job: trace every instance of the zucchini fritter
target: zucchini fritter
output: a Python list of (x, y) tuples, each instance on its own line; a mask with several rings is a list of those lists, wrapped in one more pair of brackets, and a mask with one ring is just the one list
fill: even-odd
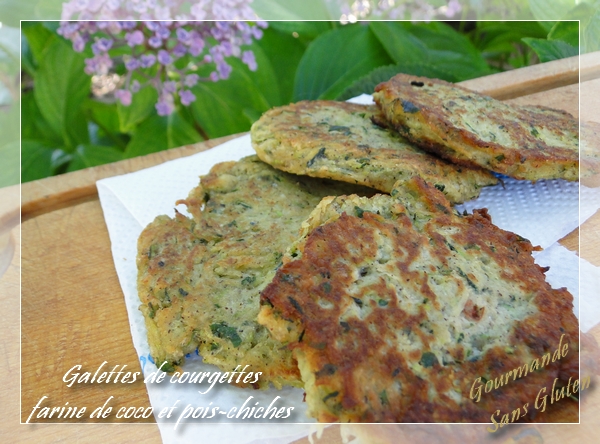
[(573, 181), (578, 180), (579, 157), (578, 150), (578, 122), (569, 113), (544, 107), (511, 105), (447, 82), (403, 74), (399, 74), (376, 87), (374, 99), (387, 119), (399, 133), (423, 148), (455, 163), (467, 166), (478, 166), (519, 179), (533, 180), (560, 178)]
[[(289, 345), (298, 361), (310, 414), (323, 422), (488, 422), (497, 408), (504, 414), (529, 403), (529, 412), (521, 420), (533, 420), (535, 397), (543, 386), (548, 394), (556, 377), (558, 387), (578, 377), (578, 323), (573, 313), (572, 297), (565, 289), (553, 290), (545, 280), (544, 270), (534, 263), (531, 253), (534, 248), (528, 240), (494, 226), (485, 210), (477, 210), (470, 216), (453, 211), (444, 195), (417, 177), (395, 187), (391, 196), (377, 195), (372, 198), (349, 196), (324, 199), (303, 226), (303, 236), (290, 248), (272, 283), (262, 291), (259, 320), (277, 339)], [(568, 344), (566, 355), (544, 362), (543, 356)], [(528, 370), (520, 379), (506, 373), (528, 365)], [(476, 380), (483, 384), (479, 400), (477, 396)], [(485, 390), (486, 381), (492, 381), (491, 391)]]
[(423, 151), (393, 131), (372, 122), (378, 112), (376, 107), (335, 101), (305, 101), (272, 109), (264, 114), (251, 128), (252, 146), (262, 160), (279, 169), (292, 173), (332, 179), (365, 185), (389, 193), (396, 181), (417, 175), (443, 191), (453, 203), (460, 203), (478, 196), (482, 187), (497, 184), (497, 179), (487, 171), (480, 168), (463, 167), (449, 163)]
[(256, 322), (259, 306), (259, 293), (270, 280), (286, 249), (297, 236), (301, 224), (324, 196), (369, 190), (347, 184), (292, 175), (276, 170), (252, 156), (236, 162), (216, 164), (184, 201), (194, 218), (188, 218), (178, 213), (174, 219), (160, 215), (142, 233), (138, 242), (138, 291), (147, 328), (151, 353), (158, 365), (166, 360), (168, 364), (162, 368), (168, 370), (181, 363), (186, 355), (197, 349), (205, 362), (217, 365), (225, 371), (231, 371), (238, 365), (250, 365), (249, 371), (263, 373), (257, 385), (267, 387), (270, 382), (277, 387), (286, 384), (299, 385), (298, 369), (290, 351), (271, 338), (267, 330)]

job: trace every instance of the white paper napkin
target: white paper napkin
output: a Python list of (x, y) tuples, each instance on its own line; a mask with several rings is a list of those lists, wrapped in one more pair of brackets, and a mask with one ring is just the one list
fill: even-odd
[[(218, 162), (234, 160), (253, 154), (249, 136), (242, 136), (210, 150), (133, 173), (101, 180), (96, 183), (110, 237), (112, 253), (128, 312), (133, 340), (145, 376), (157, 370), (150, 359), (143, 318), (138, 309), (139, 303), (136, 287), (136, 249), (137, 239), (143, 228), (159, 214), (174, 215), (174, 202), (187, 196), (188, 192), (198, 184), (198, 176), (205, 174)], [(555, 287), (566, 286), (581, 301), (583, 317), (580, 324), (584, 332), (600, 320), (600, 304), (588, 296), (592, 288), (598, 288), (598, 268), (586, 262), (582, 265), (581, 281), (579, 275), (578, 257), (559, 245), (553, 245), (600, 208), (600, 189), (588, 189), (582, 186), (581, 219), (579, 215), (579, 184), (560, 180), (531, 182), (506, 179), (503, 185), (485, 188), (480, 197), (463, 205), (460, 210), (488, 207), (494, 223), (502, 228), (513, 231), (548, 249), (536, 256), (539, 264), (551, 266), (547, 279)], [(147, 385), (150, 401), (156, 414), (164, 408), (173, 406), (178, 400), (171, 418), (156, 419), (164, 442), (197, 442), (200, 435), (204, 442), (248, 443), (260, 439), (272, 438), (276, 442), (288, 442), (310, 431), (310, 425), (293, 425), (285, 422), (312, 422), (305, 414), (302, 390), (288, 388), (284, 390), (251, 391), (224, 384), (201, 396), (208, 386), (200, 385), (162, 383)], [(218, 406), (225, 410), (235, 406), (239, 408), (247, 401), (246, 407), (259, 401), (259, 406), (268, 406), (278, 395), (277, 406), (294, 407), (293, 415), (285, 420), (274, 420), (261, 424), (208, 424), (209, 420), (201, 418), (185, 420), (174, 430), (175, 423), (185, 407)], [(199, 371), (216, 372), (218, 368), (202, 363), (201, 358), (195, 355), (188, 358), (183, 369), (190, 372)], [(230, 421), (223, 416), (216, 415), (220, 422)], [(578, 282), (583, 290), (578, 292)]]
[(550, 270), (546, 274), (546, 279), (553, 288), (566, 287), (574, 298), (574, 311), (579, 319), (581, 332), (586, 332), (600, 322), (600, 303), (597, 299), (598, 289), (600, 289), (600, 269), (584, 259), (580, 259), (576, 254), (557, 243), (556, 243), (541, 252), (534, 253), (536, 263), (542, 266), (549, 266)]

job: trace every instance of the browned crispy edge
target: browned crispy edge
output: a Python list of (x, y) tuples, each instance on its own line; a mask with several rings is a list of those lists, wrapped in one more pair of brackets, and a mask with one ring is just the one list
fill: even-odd
[[(568, 150), (551, 146), (535, 138), (530, 134), (521, 130), (517, 125), (512, 125), (522, 143), (537, 146), (538, 150), (505, 150), (502, 145), (494, 142), (484, 142), (468, 130), (457, 128), (446, 118), (444, 110), (437, 106), (428, 104), (420, 99), (417, 88), (405, 87), (412, 82), (421, 82), (425, 84), (439, 84), (461, 90), (470, 95), (478, 93), (442, 80), (399, 74), (387, 81), (376, 86), (375, 92), (386, 96), (385, 104), (375, 96), (375, 100), (395, 129), (402, 135), (426, 150), (434, 153), (452, 162), (469, 167), (484, 167), (518, 179), (537, 180), (530, 171), (543, 167), (546, 162), (551, 161), (565, 169), (579, 165), (579, 160)], [(429, 137), (423, 135), (415, 136), (408, 127), (393, 117), (404, 115), (402, 101), (408, 101), (417, 106), (420, 111), (410, 115), (412, 119), (418, 119), (421, 125), (426, 126), (447, 144), (441, 144)], [(485, 154), (489, 164), (483, 165), (475, 162), (460, 149), (465, 146), (473, 147)], [(522, 106), (520, 110), (530, 118), (534, 118), (541, 125), (552, 123), (555, 119), (549, 115), (534, 112)], [(564, 111), (543, 107), (539, 107), (573, 118), (574, 126), (578, 125), (572, 115)], [(569, 180), (578, 180), (575, 177)]]
[[(564, 385), (569, 378), (578, 378), (578, 325), (572, 311), (572, 297), (565, 289), (553, 290), (545, 281), (543, 270), (533, 262), (531, 243), (516, 234), (502, 230), (493, 225), (484, 209), (462, 218), (467, 228), (455, 239), (463, 243), (476, 243), (490, 255), (495, 255), (501, 268), (523, 270), (523, 285), (536, 292), (535, 301), (540, 314), (516, 323), (510, 340), (511, 344), (526, 344), (534, 356), (541, 356), (557, 347), (564, 332), (563, 344), (569, 343), (569, 356), (547, 366), (543, 370), (511, 383), (512, 387), (501, 387), (479, 404), (467, 403), (459, 409), (439, 406), (428, 399), (425, 382), (415, 377), (407, 387), (408, 394), (414, 400), (410, 408), (402, 412), (380, 410), (380, 416), (355, 409), (361, 403), (363, 394), (353, 379), (355, 364), (366, 359), (391, 370), (399, 367), (399, 376), (409, 372), (403, 358), (392, 353), (382, 357), (375, 352), (382, 342), (359, 322), (350, 329), (330, 320), (339, 318), (341, 300), (351, 297), (342, 291), (349, 278), (335, 268), (335, 258), (343, 256), (346, 251), (345, 239), (352, 239), (367, 248), (369, 244), (369, 225), (383, 231), (387, 223), (380, 217), (366, 211), (362, 218), (344, 214), (335, 222), (317, 228), (307, 238), (302, 259), (290, 262), (279, 269), (274, 280), (261, 294), (261, 304), (273, 307), (277, 316), (293, 325), (300, 334), (291, 345), (295, 350), (301, 350), (313, 369), (323, 369), (316, 372), (317, 385), (334, 385), (331, 374), (324, 371), (330, 363), (336, 366), (336, 377), (344, 387), (340, 402), (346, 413), (338, 417), (330, 411), (321, 412), (318, 420), (328, 422), (334, 421), (367, 422), (489, 422), (491, 413), (499, 408), (503, 413), (527, 402), (531, 405), (540, 389), (545, 386), (548, 394), (556, 377)], [(499, 348), (493, 348), (482, 359), (473, 363), (465, 363), (461, 380), (470, 382), (490, 368), (501, 374), (525, 364)], [(395, 308), (391, 305), (363, 322), (371, 321), (372, 325), (403, 327), (409, 322), (418, 324), (419, 319), (408, 318), (399, 311), (391, 317), (386, 314)], [(423, 194), (429, 208), (448, 208), (448, 203), (441, 193), (434, 191), (420, 179), (416, 178), (408, 185)], [(409, 257), (415, 255), (421, 246), (413, 240), (409, 242), (399, 235), (396, 239), (397, 246), (407, 251)], [(356, 335), (349, 342), (355, 344), (355, 349), (337, 349), (336, 340), (355, 331)], [(331, 276), (335, 290), (328, 293), (320, 282), (314, 283), (313, 276)], [(316, 299), (327, 299), (335, 305), (326, 318), (317, 316), (322, 311)], [(450, 213), (440, 215), (438, 223), (442, 225), (453, 225)], [(441, 393), (448, 381), (441, 378), (434, 382)], [(499, 251), (493, 252), (483, 240), (490, 241)], [(536, 420), (534, 408), (526, 420)], [(463, 394), (468, 394), (468, 387), (463, 384)], [(437, 251), (442, 256), (450, 251)], [(398, 264), (401, 270), (406, 266)]]

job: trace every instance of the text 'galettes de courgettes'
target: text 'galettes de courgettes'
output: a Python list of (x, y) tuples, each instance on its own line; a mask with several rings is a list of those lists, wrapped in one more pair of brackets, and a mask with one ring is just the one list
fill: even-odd
[(389, 193), (397, 180), (405, 180), (416, 175), (421, 177), (444, 192), (453, 203), (460, 203), (478, 196), (482, 187), (497, 184), (497, 179), (486, 170), (455, 165), (425, 152), (393, 131), (374, 123), (373, 119), (379, 114), (376, 107), (344, 102), (326, 101), (305, 101), (268, 110), (251, 128), (252, 144), (259, 157), (276, 168), (292, 173), (331, 179), (365, 185)]
[(364, 191), (371, 194), (370, 190), (348, 184), (292, 175), (276, 170), (252, 155), (237, 162), (226, 162), (214, 166), (184, 201), (193, 217), (189, 218), (178, 213), (175, 218), (160, 216), (143, 230), (138, 242), (138, 290), (147, 329), (150, 349), (157, 366), (167, 360), (163, 370), (170, 371), (184, 360), (185, 355), (197, 349), (205, 362), (217, 365), (225, 371), (233, 371), (237, 365), (250, 365), (248, 371), (263, 372), (256, 386), (264, 388), (271, 382), (277, 387), (287, 384), (300, 385), (298, 368), (289, 351), (283, 348), (256, 320), (259, 309), (259, 293), (270, 280), (286, 249), (296, 237), (301, 224), (324, 196)]
[(538, 106), (520, 106), (508, 104), (448, 82), (403, 74), (399, 74), (376, 87), (374, 99), (387, 119), (399, 133), (423, 148), (458, 164), (481, 167), (519, 179), (533, 180), (554, 179), (579, 180), (578, 121), (566, 112)]
[[(543, 386), (549, 392), (556, 377), (559, 387), (578, 377), (578, 324), (573, 312), (572, 297), (566, 289), (555, 290), (545, 281), (544, 270), (534, 263), (530, 241), (494, 226), (485, 210), (476, 210), (471, 216), (455, 212), (443, 194), (416, 176), (394, 188), (391, 196), (377, 195), (371, 198), (348, 196), (324, 199), (303, 226), (301, 237), (291, 247), (271, 284), (262, 291), (259, 322), (269, 328), (274, 337), (291, 347), (299, 365), (310, 415), (324, 422), (489, 422), (493, 411), (509, 412), (533, 401)], [(483, 393), (478, 402), (470, 394), (478, 376), (481, 381), (495, 381), (494, 391)], [(545, 363), (543, 356), (567, 344), (567, 355)], [(520, 368), (522, 377), (506, 373)], [(533, 407), (522, 420), (532, 419)], [(537, 358), (537, 366), (529, 366)]]

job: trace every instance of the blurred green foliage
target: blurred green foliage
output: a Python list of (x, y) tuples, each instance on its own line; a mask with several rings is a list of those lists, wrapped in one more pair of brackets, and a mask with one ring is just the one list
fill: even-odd
[(0, 157), (2, 168), (0, 168), (0, 188), (6, 186), (15, 184), (19, 182), (19, 124), (20, 118), (19, 107), (13, 104), (18, 103), (19, 93), (19, 80), (20, 36), (19, 29), (2, 26), (0, 30), (0, 133), (2, 137), (0, 141)]
[[(26, 181), (168, 149), (230, 134), (247, 131), (263, 112), (273, 107), (304, 99), (326, 99), (343, 100), (362, 93), (371, 93), (376, 84), (400, 72), (440, 78), (455, 82), (577, 54), (579, 50), (578, 22), (439, 22), (374, 22), (342, 25), (338, 22), (271, 22), (262, 39), (251, 46), (259, 66), (254, 73), (238, 60), (231, 60), (233, 71), (229, 79), (216, 82), (200, 82), (192, 90), (198, 99), (188, 107), (182, 107), (170, 116), (159, 117), (154, 108), (156, 92), (149, 88), (135, 95), (131, 106), (125, 108), (109, 95), (98, 97), (91, 95), (91, 78), (84, 73), (85, 54), (74, 53), (69, 42), (56, 35), (56, 22), (22, 22), (22, 65), (22, 180)], [(573, 16), (585, 15), (585, 11), (574, 11)]]

